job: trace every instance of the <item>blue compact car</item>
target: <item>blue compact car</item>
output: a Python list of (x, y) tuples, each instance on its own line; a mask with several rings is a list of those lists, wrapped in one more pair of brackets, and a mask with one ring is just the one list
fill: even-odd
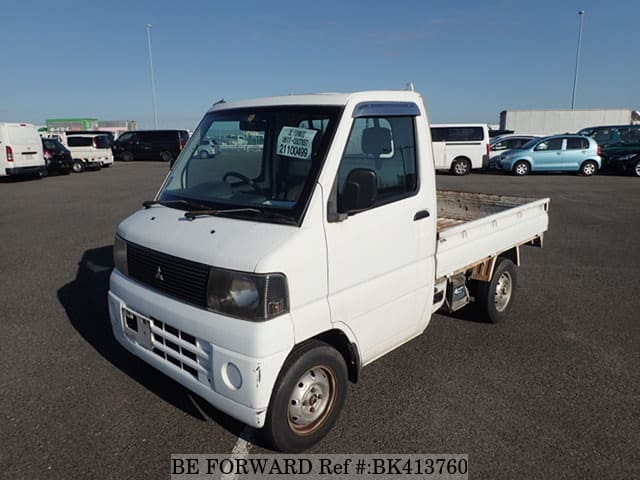
[(595, 175), (602, 166), (602, 159), (600, 155), (600, 148), (593, 138), (580, 135), (570, 135), (556, 135), (532, 140), (518, 148), (511, 150), (500, 156), (499, 168), (518, 176), (526, 175), (532, 172), (571, 171), (578, 172), (585, 176)]

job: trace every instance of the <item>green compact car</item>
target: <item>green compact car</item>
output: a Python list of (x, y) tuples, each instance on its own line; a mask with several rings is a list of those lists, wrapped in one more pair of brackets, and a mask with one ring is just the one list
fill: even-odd
[(626, 155), (640, 153), (640, 125), (614, 125), (612, 126), (603, 126), (589, 127), (581, 130), (577, 133), (581, 135), (586, 135), (594, 139), (601, 148), (601, 153), (605, 168), (615, 168), (616, 159)]

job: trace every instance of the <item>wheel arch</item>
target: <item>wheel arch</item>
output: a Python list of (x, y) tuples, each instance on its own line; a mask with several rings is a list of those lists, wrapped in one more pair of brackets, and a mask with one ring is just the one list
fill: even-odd
[(353, 383), (357, 383), (360, 377), (362, 365), (357, 345), (349, 339), (347, 335), (340, 329), (332, 329), (321, 333), (302, 342), (305, 343), (314, 340), (319, 340), (331, 346), (337, 350), (343, 358), (348, 372), (348, 379)]
[(451, 164), (452, 164), (457, 161), (461, 161), (463, 160), (468, 162), (471, 164), (472, 162), (470, 158), (464, 155), (458, 155), (452, 159)]

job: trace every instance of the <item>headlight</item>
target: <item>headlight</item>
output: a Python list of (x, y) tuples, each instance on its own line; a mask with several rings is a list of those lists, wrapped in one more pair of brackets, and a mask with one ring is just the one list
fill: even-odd
[(253, 274), (213, 268), (210, 271), (207, 288), (207, 306), (210, 310), (227, 315), (247, 320), (262, 321), (270, 319), (289, 311), (287, 286), (286, 277), (282, 274), (275, 273), (269, 274)]
[(113, 250), (113, 254), (114, 264), (116, 268), (124, 274), (128, 276), (127, 250), (127, 242), (116, 234), (114, 239)]

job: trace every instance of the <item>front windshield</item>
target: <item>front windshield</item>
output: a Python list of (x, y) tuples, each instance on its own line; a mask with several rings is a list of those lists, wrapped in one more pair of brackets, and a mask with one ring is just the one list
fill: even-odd
[(248, 217), (252, 220), (275, 222), (285, 216), (300, 222), (332, 137), (341, 111), (340, 107), (293, 106), (221, 110), (208, 113), (197, 128), (182, 152), (159, 197), (160, 202), (172, 202), (172, 207), (186, 209), (192, 204), (217, 210), (238, 210), (230, 213), (239, 218)]

